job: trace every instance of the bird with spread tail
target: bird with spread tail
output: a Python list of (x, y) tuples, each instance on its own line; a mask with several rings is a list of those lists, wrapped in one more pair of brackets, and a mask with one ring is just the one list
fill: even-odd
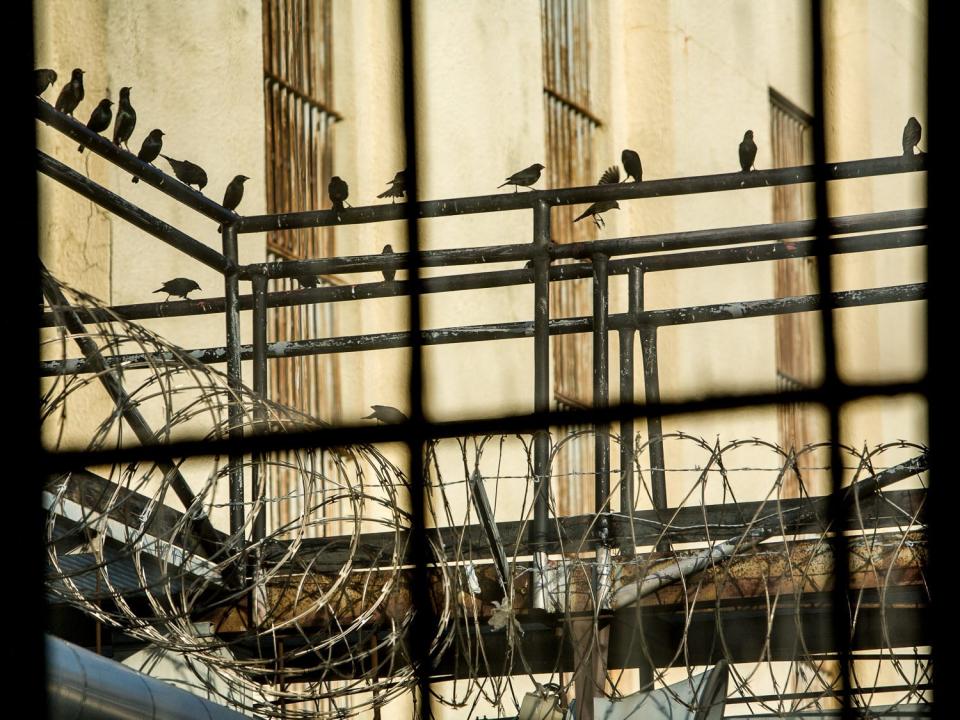
[(369, 415), (361, 419), (376, 419), (378, 423), (391, 424), (401, 423), (409, 420), (407, 416), (399, 410), (391, 406), (379, 405), (371, 405), (373, 412)]
[(204, 170), (197, 165), (189, 161), (183, 160), (177, 160), (161, 153), (161, 156), (166, 159), (173, 169), (175, 175), (180, 181), (189, 186), (198, 185), (198, 190), (202, 191), (203, 187), (207, 184), (207, 176)]
[(542, 164), (536, 163), (506, 178), (505, 182), (498, 186), (498, 189), (511, 184), (515, 186), (515, 192), (518, 192), (519, 185), (530, 188), (540, 179), (541, 171), (546, 168)]
[(68, 115), (72, 116), (74, 111), (84, 97), (83, 77), (84, 71), (79, 68), (75, 68), (72, 72), (70, 81), (61, 89), (55, 104), (55, 109)]
[[(102, 99), (92, 113), (87, 123), (86, 127), (90, 130), (97, 133), (102, 132), (108, 128), (112, 119), (112, 108), (113, 102), (108, 99)], [(83, 152), (86, 146), (82, 142), (78, 147), (78, 152)]]
[(623, 149), (621, 158), (626, 177), (632, 177), (635, 182), (642, 182), (642, 165), (639, 155), (636, 151), (629, 149)]
[[(141, 161), (152, 164), (154, 160), (158, 157), (162, 148), (162, 139), (164, 132), (158, 129), (153, 129), (144, 140), (139, 151), (137, 156)], [(140, 178), (135, 175), (132, 179), (132, 183), (138, 183)]]
[(376, 196), (381, 199), (389, 197), (392, 203), (398, 198), (403, 198), (405, 195), (405, 170), (401, 170), (396, 173), (394, 178), (388, 183), (390, 187), (382, 193)]
[(127, 143), (136, 125), (136, 113), (130, 101), (130, 95), (131, 87), (122, 87), (120, 91), (119, 104), (114, 125), (113, 143), (120, 148), (121, 145), (128, 150)]
[[(910, 117), (903, 130), (902, 139), (903, 156), (910, 156), (914, 155), (914, 149), (918, 144), (920, 140), (922, 130), (919, 121), (914, 117)], [(920, 154), (923, 154), (918, 147), (917, 150)]]
[(51, 69), (41, 68), (35, 70), (35, 76), (36, 94), (39, 96), (50, 86), (57, 81), (57, 73)]
[(754, 141), (754, 135), (752, 130), (747, 130), (742, 141), (739, 146), (739, 159), (741, 168), (743, 172), (749, 172), (753, 166), (757, 152), (757, 146)]
[(194, 280), (187, 278), (176, 278), (164, 282), (160, 289), (154, 291), (154, 293), (164, 292), (168, 295), (164, 302), (170, 301), (170, 297), (181, 297), (188, 300), (188, 294), (194, 290), (201, 291), (200, 286)]
[[(579, 216), (573, 222), (575, 223), (589, 216), (593, 218), (594, 223), (599, 229), (605, 225), (602, 217), (602, 213), (613, 209), (619, 209), (619, 205), (617, 201), (613, 200), (602, 200), (592, 204)], [(613, 165), (603, 172), (597, 184), (614, 184), (620, 182), (620, 173), (618, 165)]]

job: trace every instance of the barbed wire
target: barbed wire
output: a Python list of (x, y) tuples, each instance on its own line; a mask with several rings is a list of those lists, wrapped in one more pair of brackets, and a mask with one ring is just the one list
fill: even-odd
[[(573, 490), (592, 498), (593, 458), (596, 430), (554, 430), (551, 437), (550, 543), (545, 583), (557, 657), (529, 656), (524, 612), (535, 582), (529, 533), (533, 517), (533, 443), (526, 435), (499, 435), (431, 441), (423, 448), (433, 625), (430, 655), (450, 680), (433, 684), (433, 700), (476, 717), (481, 711), (512, 717), (529, 691), (554, 693), (561, 708), (577, 690), (615, 699), (693, 678), (706, 668), (704, 657), (730, 664), (729, 702), (771, 715), (837, 706), (837, 661), (812, 642), (820, 617), (805, 610), (829, 583), (832, 559), (828, 537), (836, 531), (821, 500), (830, 488), (829, 443), (789, 448), (758, 438), (710, 441), (678, 431), (661, 437), (670, 509), (653, 508), (651, 438), (631, 437), (633, 498), (621, 507), (622, 471), (613, 467), (609, 493), (573, 523), (558, 498)], [(265, 497), (245, 497), (242, 529), (228, 532), (230, 463), (220, 456), (97, 467), (48, 477), (45, 485), (47, 590), (53, 601), (78, 607), (90, 617), (163, 650), (179, 653), (217, 677), (207, 690), (253, 713), (289, 717), (345, 717), (385, 705), (414, 690), (416, 675), (405, 641), (411, 624), (409, 479), (391, 449), (356, 444), (324, 452), (310, 448), (243, 459), (241, 469), (248, 489), (255, 476), (266, 485)], [(42, 358), (67, 360), (76, 341), (91, 343), (108, 362), (99, 372), (47, 378), (42, 389), (43, 436), (49, 449), (105, 450), (144, 441), (129, 428), (132, 413), (150, 427), (150, 442), (225, 438), (238, 426), (247, 434), (320, 428), (322, 421), (260, 397), (141, 326), (121, 319), (91, 296), (57, 283), (67, 303), (56, 311), (99, 310), (80, 336), (59, 328), (43, 333)], [(875, 624), (872, 659), (854, 662), (855, 704), (923, 703), (929, 701), (930, 662), (923, 648), (905, 648), (889, 614), (907, 588), (917, 604), (930, 601), (923, 575), (927, 542), (922, 512), (926, 474), (920, 471), (853, 503), (846, 527), (855, 587), (849, 615), (852, 635), (866, 622)], [(857, 448), (842, 444), (845, 482), (851, 486), (927, 453), (924, 444), (899, 440)], [(485, 493), (498, 521), (509, 577), (499, 577), (487, 535), (479, 531), (479, 492)], [(613, 618), (627, 626), (620, 652), (645, 668), (645, 675), (607, 666)], [(674, 578), (613, 614), (607, 609), (616, 592), (667, 576)], [(747, 653), (733, 609), (749, 610), (761, 632)], [(654, 644), (647, 637), (667, 617), (681, 631)], [(791, 651), (774, 650), (786, 621), (793, 625)], [(698, 629), (712, 617), (711, 651), (705, 655)], [(603, 543), (597, 542), (600, 522), (615, 522), (615, 532)], [(108, 378), (121, 384), (123, 396), (111, 398), (101, 383)], [(719, 548), (723, 558), (683, 571)], [(121, 364), (118, 357), (140, 352), (144, 362)], [(266, 533), (258, 538), (254, 519), (266, 516)], [(603, 435), (615, 451), (624, 439), (609, 432)], [(562, 653), (576, 647), (572, 672)], [(491, 633), (503, 651), (492, 652)], [(895, 494), (914, 487), (920, 495)]]

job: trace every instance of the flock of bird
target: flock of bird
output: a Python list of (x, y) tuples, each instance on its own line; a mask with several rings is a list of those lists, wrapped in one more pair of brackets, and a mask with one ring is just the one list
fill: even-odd
[[(128, 142), (136, 126), (137, 116), (130, 99), (131, 86), (120, 89), (118, 108), (114, 117), (113, 102), (108, 98), (101, 99), (92, 112), (85, 127), (96, 133), (103, 133), (113, 121), (113, 144), (129, 151)], [(167, 160), (177, 178), (189, 187), (195, 185), (201, 193), (208, 181), (206, 173), (201, 167), (187, 160), (177, 160), (162, 153), (164, 132), (154, 128), (146, 136), (137, 155), (141, 161), (152, 164), (158, 156)], [(84, 96), (83, 69), (74, 68), (70, 79), (61, 89), (54, 106), (56, 110), (72, 117)], [(534, 188), (546, 166), (535, 163), (507, 177), (498, 188), (512, 185), (516, 193), (520, 187)], [(172, 297), (188, 298), (190, 292), (201, 290), (199, 284), (188, 278), (175, 278), (164, 283), (155, 293), (167, 293), (166, 302)], [(349, 196), (348, 183), (338, 176), (333, 176), (328, 183), (328, 195), (338, 220)], [(747, 130), (739, 146), (739, 161), (742, 173), (753, 170), (758, 148), (752, 130)], [(602, 200), (593, 203), (572, 222), (576, 223), (590, 216), (598, 229), (604, 226), (603, 213), (620, 207), (616, 200)], [(228, 210), (234, 211), (242, 200), (245, 181), (251, 179), (242, 174), (235, 176), (227, 186), (222, 204)], [(912, 156), (921, 138), (921, 126), (915, 117), (910, 117), (902, 133), (903, 156)], [(641, 182), (643, 171), (639, 153), (626, 148), (621, 155), (626, 181)], [(376, 197), (381, 199), (390, 198), (392, 203), (398, 198), (406, 198), (405, 170), (401, 170), (386, 184), (390, 187)], [(372, 414), (364, 418), (385, 422), (400, 422), (407, 419), (398, 409), (375, 405)], [(35, 73), (36, 95), (41, 95), (57, 81), (57, 73), (51, 69), (36, 69)], [(615, 164), (603, 172), (598, 184), (621, 183), (620, 167)], [(296, 278), (302, 287), (315, 288), (318, 283), (317, 275), (305, 275)], [(384, 281), (394, 281), (396, 270), (382, 270)], [(394, 252), (388, 243), (381, 253), (388, 256)], [(77, 150), (82, 153), (86, 146), (81, 143)], [(138, 183), (140, 178), (134, 176), (131, 182)]]

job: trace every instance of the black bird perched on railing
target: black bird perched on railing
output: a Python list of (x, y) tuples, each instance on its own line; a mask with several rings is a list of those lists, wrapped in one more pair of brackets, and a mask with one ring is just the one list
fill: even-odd
[(373, 412), (369, 415), (361, 419), (374, 419), (381, 423), (388, 424), (394, 424), (408, 421), (408, 417), (395, 407), (380, 405), (371, 405)]
[[(396, 269), (383, 269), (382, 272), (385, 281), (389, 282), (394, 280), (396, 275)], [(393, 250), (391, 244), (386, 244), (383, 249), (381, 255), (393, 255)]]
[(623, 149), (621, 158), (626, 177), (633, 177), (634, 182), (642, 182), (642, 165), (639, 155), (636, 151), (629, 149)]
[(136, 113), (130, 101), (130, 95), (131, 87), (122, 87), (120, 93), (118, 109), (114, 125), (114, 130), (113, 141), (116, 146), (121, 146), (121, 144), (129, 150), (127, 143), (136, 125)]
[(317, 275), (306, 274), (295, 277), (302, 288), (316, 288), (318, 285), (318, 279)]
[[(227, 210), (235, 210), (243, 198), (244, 182), (250, 178), (243, 175), (236, 175), (227, 186), (222, 204)], [(218, 227), (218, 232), (222, 232), (222, 225)]]
[(403, 198), (405, 194), (405, 170), (401, 170), (396, 173), (394, 178), (388, 183), (390, 186), (387, 190), (377, 196), (380, 199), (390, 197), (392, 203), (395, 202), (395, 198)]
[(505, 182), (498, 187), (498, 189), (507, 185), (513, 184), (517, 193), (519, 186), (530, 187), (538, 181), (541, 175), (541, 171), (546, 167), (541, 164), (536, 163), (508, 177)]
[[(108, 99), (102, 99), (91, 114), (90, 118), (87, 123), (86, 127), (92, 131), (98, 133), (102, 132), (108, 128), (112, 119), (112, 101)], [(78, 147), (78, 151), (82, 153), (85, 148), (85, 144), (81, 143)]]
[[(163, 131), (154, 128), (148, 135), (143, 142), (137, 156), (142, 162), (151, 163), (158, 157), (162, 148), (162, 143)], [(139, 183), (139, 177), (133, 176), (132, 183)]]
[(84, 71), (76, 67), (72, 72), (70, 81), (61, 89), (55, 104), (55, 109), (68, 115), (72, 116), (75, 109), (83, 99), (84, 95), (83, 78)]
[(753, 139), (754, 135), (752, 130), (747, 130), (744, 135), (743, 141), (739, 144), (739, 157), (741, 168), (743, 172), (749, 172), (753, 166), (757, 152), (757, 146)]
[(161, 153), (161, 156), (167, 160), (173, 169), (175, 175), (180, 181), (189, 186), (196, 185), (201, 192), (207, 183), (207, 175), (203, 169), (190, 161), (174, 159)]
[(153, 293), (158, 293), (162, 292), (167, 293), (167, 297), (164, 302), (169, 301), (171, 296), (181, 297), (187, 299), (188, 294), (194, 290), (201, 290), (200, 286), (193, 280), (186, 278), (174, 278), (163, 283), (162, 287)]
[(51, 69), (41, 68), (35, 70), (36, 95), (40, 95), (51, 85), (57, 80), (57, 73)]
[(918, 144), (920, 140), (922, 130), (919, 121), (914, 117), (910, 117), (904, 128), (902, 136), (902, 140), (903, 156), (910, 156), (914, 155), (914, 149)]
[(338, 176), (333, 176), (330, 180), (328, 186), (328, 194), (334, 209), (337, 213), (338, 221), (339, 219), (339, 213), (344, 209), (344, 205), (349, 193), (348, 184)]

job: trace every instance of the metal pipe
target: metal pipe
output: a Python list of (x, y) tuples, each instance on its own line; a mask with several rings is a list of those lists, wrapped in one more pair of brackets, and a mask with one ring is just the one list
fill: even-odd
[[(242, 390), (241, 341), (239, 310), (239, 280), (236, 271), (224, 274), (225, 293), (226, 353), (228, 384), (233, 394), (228, 408), (229, 438), (239, 443), (243, 437), (243, 408), (240, 401), (240, 394)], [(230, 532), (234, 542), (241, 546), (245, 545), (243, 535), (244, 515), (243, 453), (232, 452), (229, 456), (229, 472)], [(236, 265), (238, 258), (236, 224), (229, 223), (222, 226), (223, 255)]]
[(143, 210), (37, 149), (37, 169), (41, 172), (108, 210), (114, 214), (187, 255), (220, 272), (226, 272), (231, 268), (230, 261), (214, 250)]
[[(592, 325), (593, 347), (593, 408), (604, 409), (609, 406), (609, 303), (607, 269), (607, 257), (597, 253), (593, 258), (593, 321)], [(595, 453), (594, 461), (595, 481), (595, 511), (598, 515), (595, 536), (599, 553), (600, 548), (606, 548), (610, 538), (609, 512), (610, 474), (609, 423), (594, 423)]]
[(471, 500), (476, 510), (494, 561), (504, 594), (505, 598), (509, 597), (509, 586), (511, 578), (510, 568), (499, 533), (494, 513), (484, 486), (483, 478), (478, 469), (474, 469), (468, 478), (471, 490)]
[[(533, 210), (534, 280), (534, 320), (533, 324), (534, 350), (534, 412), (541, 413), (549, 411), (550, 399), (550, 327), (549, 270), (550, 258), (548, 253), (551, 242), (551, 210), (548, 204), (541, 202), (535, 205)], [(540, 428), (534, 436), (534, 517), (531, 529), (532, 543), (535, 548), (531, 601), (533, 609), (542, 610), (546, 609), (546, 556), (542, 549), (546, 545), (549, 514), (550, 472), (550, 438), (548, 429)]]
[[(729, 173), (658, 180), (646, 180), (642, 183), (605, 184), (571, 188), (524, 192), (418, 202), (412, 209), (417, 218), (427, 218), (535, 208), (538, 203), (561, 205), (596, 202), (602, 200), (622, 200), (767, 187), (814, 182), (814, 169), (811, 165), (799, 167)], [(247, 233), (349, 224), (402, 220), (410, 210), (407, 203), (349, 208), (337, 214), (329, 210), (319, 210), (244, 217), (239, 221), (239, 232)], [(916, 155), (912, 159), (899, 156), (834, 163), (827, 168), (827, 179), (834, 180), (921, 171), (926, 169), (925, 156)]]
[[(621, 513), (631, 515), (635, 507), (634, 475), (633, 471), (634, 455), (635, 427), (633, 418), (624, 418), (620, 424), (620, 454), (621, 476), (620, 509)], [(619, 329), (620, 369), (620, 403), (633, 403), (635, 399), (634, 341), (635, 337), (635, 327), (631, 325)], [(628, 316), (636, 318), (642, 309), (642, 272), (640, 268), (634, 267), (629, 270), (628, 279)]]
[[(807, 295), (766, 300), (748, 301), (642, 312), (639, 320), (647, 326), (668, 326), (762, 317), (813, 311), (820, 307), (820, 295)], [(409, 347), (411, 335), (407, 330), (364, 335), (277, 342), (267, 345), (267, 358), (297, 357)], [(535, 338), (536, 323), (527, 321), (423, 330), (421, 336), (422, 345), (440, 345), (467, 342)], [(924, 300), (927, 292), (926, 282), (834, 293), (835, 308), (842, 308)], [(40, 363), (40, 376), (95, 372), (86, 359), (72, 358), (66, 360), (44, 361)], [(105, 360), (109, 367), (124, 365), (136, 366), (151, 363), (173, 362), (177, 359), (171, 352), (119, 354)], [(591, 316), (550, 320), (548, 326), (549, 336), (591, 332), (592, 328)], [(187, 350), (181, 354), (206, 365), (227, 362), (227, 347)], [(615, 331), (632, 325), (637, 321), (625, 313), (609, 316), (609, 327)], [(240, 360), (250, 360), (253, 356), (252, 346), (242, 344)]]
[[(551, 259), (586, 259), (599, 252), (611, 257), (615, 256), (712, 247), (808, 237), (814, 234), (815, 225), (812, 220), (667, 233), (548, 245), (547, 250)], [(330, 274), (404, 269), (409, 261), (405, 252), (391, 255), (363, 255), (293, 261), (280, 261), (252, 264), (240, 270), (245, 280), (254, 272), (265, 272), (269, 278), (296, 277), (305, 274)], [(453, 265), (512, 262), (532, 259), (537, 253), (536, 247), (524, 243), (426, 251), (421, 254), (423, 267), (445, 267)], [(925, 221), (925, 212), (922, 208), (842, 216), (834, 219), (833, 232), (839, 234), (885, 230), (923, 225)]]
[(122, 169), (127, 171), (181, 203), (220, 223), (233, 222), (239, 219), (239, 215), (231, 211), (152, 165), (142, 161), (134, 154), (115, 145), (107, 138), (90, 130), (76, 119), (57, 111), (45, 101), (38, 97), (36, 101), (36, 118), (82, 144), (88, 149)]
[(135, 671), (119, 663), (47, 634), (45, 643), (47, 658), (46, 687), (49, 706), (49, 717), (53, 720), (80, 718), (84, 720), (129, 720), (136, 718), (159, 720), (184, 720), (202, 718), (210, 720), (249, 720), (248, 716), (200, 697), (163, 681)]
[[(268, 381), (268, 366), (266, 353), (267, 339), (267, 305), (266, 300), (267, 278), (263, 275), (258, 275), (253, 278), (254, 309), (253, 316), (253, 390), (263, 400), (269, 400)], [(252, 476), (252, 500), (254, 507), (263, 500), (265, 479), (261, 453), (254, 457)], [(261, 543), (266, 536), (266, 526), (265, 507), (261, 506), (254, 520), (252, 538), (255, 543)], [(266, 430), (263, 425), (266, 419), (265, 407), (259, 403), (254, 410), (258, 433), (262, 433)]]
[[(642, 268), (647, 273), (661, 271), (806, 257), (813, 254), (813, 241), (798, 241), (794, 250), (787, 250), (785, 245), (778, 242), (767, 244), (709, 250), (699, 250), (609, 261), (608, 276), (628, 273), (633, 268)], [(268, 293), (266, 297), (267, 307), (287, 307), (313, 303), (338, 302), (401, 296), (409, 291), (404, 281), (385, 282), (379, 281), (349, 285), (336, 285)], [(114, 306), (100, 310), (77, 308), (78, 315), (85, 322), (109, 322), (118, 318), (131, 320), (212, 314), (224, 312), (224, 297), (179, 301), (159, 302)], [(523, 285), (533, 282), (534, 274), (531, 268), (441, 276), (423, 279), (421, 292), (426, 294)], [(907, 230), (837, 238), (835, 254), (854, 253), (925, 245), (925, 230)], [(548, 268), (551, 282), (592, 277), (591, 264), (586, 263), (557, 265)], [(254, 305), (253, 295), (241, 295), (239, 302), (240, 311), (250, 311)], [(251, 272), (240, 271), (240, 278), (261, 276), (260, 266), (245, 266)], [(49, 311), (42, 316), (41, 327), (53, 326), (56, 322)]]

